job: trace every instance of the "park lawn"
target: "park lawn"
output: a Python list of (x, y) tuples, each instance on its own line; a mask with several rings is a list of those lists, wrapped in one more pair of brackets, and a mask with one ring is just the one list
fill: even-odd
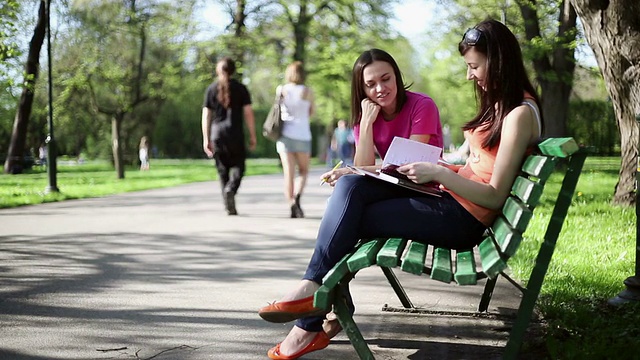
[[(623, 279), (635, 275), (636, 216), (634, 207), (619, 207), (611, 204), (612, 195), (618, 179), (619, 158), (588, 158), (578, 184), (575, 196), (566, 219), (537, 304), (543, 320), (541, 324), (543, 336), (530, 336), (524, 345), (523, 352), (531, 352), (550, 359), (638, 359), (640, 347), (640, 303), (631, 303), (618, 308), (608, 305), (607, 301), (624, 289)], [(525, 235), (526, 240), (509, 263), (515, 277), (525, 281), (535, 262), (535, 258), (543, 237), (543, 225), (548, 223), (554, 197), (546, 196), (538, 207)], [(556, 195), (560, 185), (557, 176), (546, 185), (554, 187)]]
[[(152, 159), (150, 171), (141, 171), (137, 168), (129, 167), (125, 169), (125, 179), (118, 180), (113, 166), (108, 161), (92, 161), (81, 164), (69, 161), (58, 163), (58, 173), (56, 177), (56, 184), (60, 192), (48, 192), (49, 182), (49, 176), (44, 168), (36, 167), (28, 173), (17, 175), (0, 175), (0, 208), (6, 208), (72, 199), (77, 199), (103, 196), (127, 192), (166, 187), (195, 182), (218, 180), (213, 160), (186, 160)], [(246, 172), (247, 176), (253, 175), (279, 173), (281, 169), (277, 159), (248, 159)]]
[[(618, 178), (619, 158), (591, 158), (587, 160), (544, 283), (538, 303), (538, 308), (542, 321), (529, 327), (534, 330), (523, 346), (523, 354), (530, 354), (525, 358), (574, 359), (637, 359), (640, 346), (640, 304), (632, 303), (617, 308), (608, 305), (607, 301), (624, 289), (623, 280), (634, 275), (636, 218), (635, 208), (614, 206), (610, 202)], [(9, 207), (78, 198), (101, 196), (139, 190), (172, 186), (191, 182), (215, 180), (217, 176), (211, 160), (159, 160), (152, 161), (150, 172), (141, 172), (133, 168), (127, 169), (125, 180), (117, 180), (113, 168), (107, 163), (94, 162), (81, 165), (60, 165), (57, 181), (61, 194), (44, 194), (48, 183), (48, 174), (39, 168), (29, 174), (0, 176), (0, 207)], [(550, 215), (553, 198), (547, 195), (537, 208), (520, 250), (509, 263), (515, 278), (526, 281), (543, 237), (543, 225)], [(276, 160), (249, 159), (246, 175), (277, 173), (281, 170)], [(552, 177), (547, 186), (557, 191), (560, 186), (558, 177)]]

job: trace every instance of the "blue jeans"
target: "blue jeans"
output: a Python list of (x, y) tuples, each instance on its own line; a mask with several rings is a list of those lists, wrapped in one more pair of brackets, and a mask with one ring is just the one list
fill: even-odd
[[(436, 246), (459, 250), (464, 249), (471, 249), (480, 242), (486, 227), (469, 213), (452, 197), (446, 193), (441, 197), (426, 195), (388, 183), (359, 175), (345, 175), (339, 179), (329, 200), (319, 228), (315, 249), (303, 279), (310, 280), (322, 285), (322, 280), (332, 267), (354, 248), (359, 239), (386, 237), (401, 237)], [(323, 317), (310, 317), (297, 320), (296, 326), (309, 331), (321, 331)]]

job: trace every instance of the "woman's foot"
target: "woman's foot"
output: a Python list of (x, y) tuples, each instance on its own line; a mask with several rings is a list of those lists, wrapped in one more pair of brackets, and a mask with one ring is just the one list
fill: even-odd
[(295, 325), (285, 339), (280, 343), (268, 351), (269, 358), (274, 359), (296, 359), (310, 352), (322, 349), (328, 346), (330, 340), (324, 332), (309, 332), (298, 327)]
[(331, 312), (326, 315), (326, 318), (323, 323), (323, 330), (331, 340), (335, 336), (342, 331), (342, 327), (338, 320), (336, 314), (333, 312)]
[(320, 285), (312, 281), (306, 280), (302, 280), (298, 287), (294, 290), (286, 295), (280, 300), (263, 307), (259, 309), (258, 314), (266, 321), (278, 323), (284, 323), (307, 316), (322, 316), (328, 312), (323, 309), (314, 307), (313, 302), (313, 295)]
[(282, 301), (290, 301), (302, 299), (310, 296), (314, 295), (316, 291), (320, 288), (320, 284), (317, 283), (310, 280), (301, 280), (298, 286), (293, 290), (288, 293), (279, 300)]
[[(297, 201), (295, 202), (290, 204), (291, 212), (291, 218), (304, 218), (304, 214)], [(299, 200), (299, 196), (295, 198)]]
[(300, 201), (301, 195), (299, 192), (295, 197), (295, 203), (297, 210), (297, 217), (300, 218), (304, 218), (304, 213), (301, 208)]

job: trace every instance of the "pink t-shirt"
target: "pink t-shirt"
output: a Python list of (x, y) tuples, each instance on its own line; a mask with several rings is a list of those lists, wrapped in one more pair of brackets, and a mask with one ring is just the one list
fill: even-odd
[[(400, 112), (394, 119), (386, 122), (381, 112), (373, 125), (373, 139), (376, 150), (381, 157), (384, 158), (392, 141), (395, 136), (408, 138), (412, 135), (430, 135), (429, 144), (443, 148), (443, 143), (442, 128), (439, 116), (439, 111), (434, 101), (428, 96), (424, 94), (407, 91), (407, 100)], [(359, 123), (354, 126), (354, 133), (357, 145), (359, 142), (359, 129), (360, 125)]]

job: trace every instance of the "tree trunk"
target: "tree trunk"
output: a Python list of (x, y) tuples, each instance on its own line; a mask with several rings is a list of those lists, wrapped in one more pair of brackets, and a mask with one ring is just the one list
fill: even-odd
[(624, 205), (631, 205), (635, 203), (635, 176), (639, 147), (639, 135), (636, 117), (640, 116), (640, 2), (636, 0), (571, 0), (584, 26), (586, 38), (594, 52), (597, 61), (604, 78), (608, 93), (613, 105), (621, 137), (621, 165), (618, 182), (615, 189), (614, 203)]
[(245, 24), (246, 16), (245, 12), (246, 6), (246, 0), (238, 0), (236, 6), (233, 22), (234, 28), (234, 37), (235, 41), (231, 44), (231, 51), (235, 60), (240, 66), (237, 72), (238, 77), (242, 78), (245, 65), (244, 63), (246, 47), (244, 43), (245, 33)]
[(305, 62), (306, 58), (306, 41), (308, 36), (309, 30), (309, 24), (312, 18), (308, 15), (307, 0), (300, 0), (300, 6), (298, 20), (294, 25), (294, 29), (295, 47), (293, 58), (294, 61), (300, 61)]
[[(569, 106), (569, 98), (572, 90), (575, 65), (574, 50), (569, 44), (575, 41), (576, 13), (568, 0), (561, 3), (558, 21), (558, 30), (557, 34), (559, 41), (551, 54), (545, 54), (532, 60), (542, 92), (542, 111), (545, 122), (545, 137), (559, 137), (566, 136), (566, 124)], [(534, 2), (518, 2), (524, 20), (526, 37), (530, 41), (541, 36), (540, 23)]]
[(112, 117), (112, 152), (114, 160), (114, 166), (116, 170), (118, 179), (123, 179), (125, 178), (123, 154), (121, 142), (121, 128), (124, 114), (118, 113)]
[(22, 90), (14, 123), (11, 139), (4, 166), (4, 173), (17, 173), (22, 171), (21, 165), (24, 154), (29, 119), (31, 114), (34, 97), (34, 89), (38, 76), (40, 51), (44, 42), (46, 31), (46, 25), (48, 16), (46, 6), (46, 2), (41, 0), (38, 15), (38, 20), (29, 46), (29, 50), (25, 70), (25, 83)]

